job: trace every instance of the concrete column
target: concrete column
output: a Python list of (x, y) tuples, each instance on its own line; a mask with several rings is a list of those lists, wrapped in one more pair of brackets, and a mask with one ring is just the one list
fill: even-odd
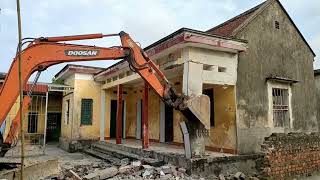
[(186, 61), (184, 64), (183, 77), (183, 93), (186, 95), (202, 95), (203, 83), (202, 77), (203, 65), (201, 64), (189, 61)]
[(121, 144), (122, 132), (122, 104), (123, 106), (122, 99), (122, 86), (123, 85), (119, 84), (117, 90), (117, 109), (116, 126), (116, 144)]
[[(200, 95), (202, 94), (203, 86), (202, 74), (203, 68), (203, 64), (197, 63), (194, 62), (189, 59), (189, 53), (187, 48), (183, 52), (184, 63), (183, 78), (183, 86), (182, 88), (183, 94), (190, 96), (192, 95), (195, 96)], [(199, 120), (195, 120), (193, 121), (186, 122), (187, 132), (183, 132), (184, 134), (188, 134), (188, 136), (184, 136), (184, 139), (185, 147), (191, 147), (191, 151), (192, 157), (201, 157), (205, 155), (205, 138), (207, 135), (207, 131)], [(189, 143), (190, 141), (190, 145), (189, 145), (185, 143)], [(187, 148), (186, 151), (187, 153)]]
[(143, 109), (142, 122), (143, 133), (142, 140), (142, 148), (145, 149), (149, 148), (149, 139), (148, 122), (148, 100), (149, 88), (147, 83), (145, 83), (143, 93), (143, 106), (142, 111)]
[(101, 102), (100, 107), (101, 108), (100, 115), (100, 141), (104, 141), (105, 135), (105, 126), (106, 122), (105, 124), (106, 116), (106, 91), (103, 89), (101, 89), (100, 104)]
[(123, 101), (123, 127), (122, 138), (125, 139), (126, 137), (126, 101)]
[(137, 112), (136, 123), (136, 139), (141, 139), (141, 129), (142, 115), (141, 113), (142, 101), (140, 98), (137, 102), (136, 107), (137, 105), (136, 110), (137, 110), (136, 114)]
[(161, 101), (160, 104), (160, 142), (163, 142), (161, 143), (165, 142), (165, 105), (163, 101)]
[(43, 147), (44, 145), (43, 149), (43, 153), (45, 153), (46, 145), (46, 139), (47, 129), (48, 113), (48, 102), (49, 92), (46, 92), (45, 108), (45, 117), (44, 132), (44, 142)]

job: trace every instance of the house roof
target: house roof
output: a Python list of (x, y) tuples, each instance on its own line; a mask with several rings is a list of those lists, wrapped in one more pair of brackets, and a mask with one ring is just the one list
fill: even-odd
[(212, 28), (206, 31), (208, 33), (223, 36), (230, 37), (234, 31), (252, 15), (264, 4), (266, 3), (264, 2), (244, 12), (239, 15), (232, 18), (224, 22), (219, 25)]
[[(254, 15), (263, 11), (263, 7), (264, 7), (274, 1), (278, 3), (283, 11), (287, 16), (300, 36), (308, 47), (314, 56), (316, 56), (316, 55), (300, 31), (279, 0), (268, 0), (246, 11), (235, 17), (230, 19), (225, 22), (206, 31), (208, 33), (209, 33), (222, 36), (231, 37), (232, 37), (241, 26), (245, 26), (245, 22), (246, 23), (250, 21), (255, 17)], [(257, 11), (261, 10), (260, 11), (260, 12)]]
[[(205, 32), (188, 28), (181, 28), (176, 31), (168, 35), (146, 47), (143, 50), (150, 56), (155, 55), (151, 51), (155, 48), (159, 46), (161, 47), (155, 51), (159, 51), (170, 47), (180, 42), (179, 41), (179, 40), (174, 38), (184, 33), (189, 33), (202, 36), (221, 39), (228, 41), (229, 40), (235, 41), (241, 43), (247, 43), (247, 41), (242, 39), (238, 39), (234, 37), (229, 37), (212, 34)], [(112, 69), (125, 62), (125, 60), (122, 60), (110, 66), (103, 71), (96, 73), (95, 77), (96, 76), (100, 76), (104, 74)], [(186, 39), (182, 39), (181, 42), (185, 40)], [(172, 40), (172, 42), (169, 41)], [(168, 42), (167, 44), (165, 43)]]
[(79, 73), (94, 74), (98, 73), (106, 69), (104, 68), (91, 66), (79, 65), (72, 64), (68, 64), (58, 72), (54, 77), (57, 78), (61, 77), (65, 72), (70, 71), (74, 72), (75, 73)]

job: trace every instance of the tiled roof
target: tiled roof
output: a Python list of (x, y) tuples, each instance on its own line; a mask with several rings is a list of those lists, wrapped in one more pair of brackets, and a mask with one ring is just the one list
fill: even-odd
[(299, 34), (314, 56), (316, 56), (316, 55), (298, 28), (293, 21), (290, 16), (285, 9), (279, 0), (273, 0), (275, 1), (269, 0), (267, 0), (262, 3), (235, 17), (221, 24), (206, 31), (206, 33), (209, 33), (215, 35), (223, 36), (232, 38), (231, 36), (234, 34), (238, 27), (239, 27), (247, 20), (251, 17), (264, 5), (269, 5), (265, 3), (277, 2), (280, 6), (283, 11), (287, 16)]
[(95, 74), (100, 72), (104, 70), (105, 70), (105, 68), (90, 66), (80, 65), (72, 64), (68, 64), (58, 72), (54, 77), (56, 78), (58, 77), (66, 71), (69, 70), (74, 71), (72, 72), (82, 73)]
[(235, 17), (205, 32), (212, 34), (223, 36), (230, 37), (234, 31), (235, 30), (252, 15), (266, 2), (264, 2), (262, 3)]

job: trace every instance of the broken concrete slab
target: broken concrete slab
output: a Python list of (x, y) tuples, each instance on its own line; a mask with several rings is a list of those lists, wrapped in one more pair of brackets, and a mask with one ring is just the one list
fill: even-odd
[(105, 179), (113, 177), (118, 174), (118, 168), (117, 168), (113, 166), (114, 167), (107, 168), (102, 170), (98, 170), (83, 177), (84, 180), (92, 180), (101, 179)]
[[(42, 161), (25, 166), (24, 171), (24, 179), (27, 180), (41, 179), (41, 178), (49, 176), (55, 174), (59, 174), (58, 161), (57, 159), (53, 159), (53, 160)], [(8, 171), (4, 171), (0, 172), (0, 176), (2, 179), (13, 180), (18, 180), (20, 176), (20, 168), (16, 169), (13, 169)], [(47, 167), (45, 168), (42, 167)]]

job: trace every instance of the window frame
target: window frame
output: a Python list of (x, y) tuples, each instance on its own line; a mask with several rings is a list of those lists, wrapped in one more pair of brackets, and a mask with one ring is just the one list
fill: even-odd
[[(81, 105), (80, 109), (81, 107), (80, 118), (80, 125), (83, 126), (88, 126), (92, 125), (93, 121), (93, 99), (91, 98), (82, 98), (81, 101)], [(82, 119), (84, 118), (84, 109), (82, 108), (86, 108), (84, 106), (84, 101), (91, 101), (90, 104), (91, 102), (91, 107), (89, 111), (90, 111), (90, 116), (89, 120)], [(89, 122), (86, 122), (87, 121)]]
[[(289, 130), (293, 128), (293, 122), (294, 120), (292, 116), (292, 92), (291, 85), (286, 83), (272, 82), (268, 82), (268, 101), (269, 105), (268, 118), (268, 126), (271, 127), (272, 127), (272, 132), (283, 132), (287, 130)], [(274, 114), (273, 101), (273, 95), (272, 93), (273, 89), (283, 89), (287, 90), (288, 94), (288, 109), (289, 121), (288, 125), (290, 126), (286, 127), (285, 125), (282, 127), (276, 127), (274, 121), (273, 112)]]

